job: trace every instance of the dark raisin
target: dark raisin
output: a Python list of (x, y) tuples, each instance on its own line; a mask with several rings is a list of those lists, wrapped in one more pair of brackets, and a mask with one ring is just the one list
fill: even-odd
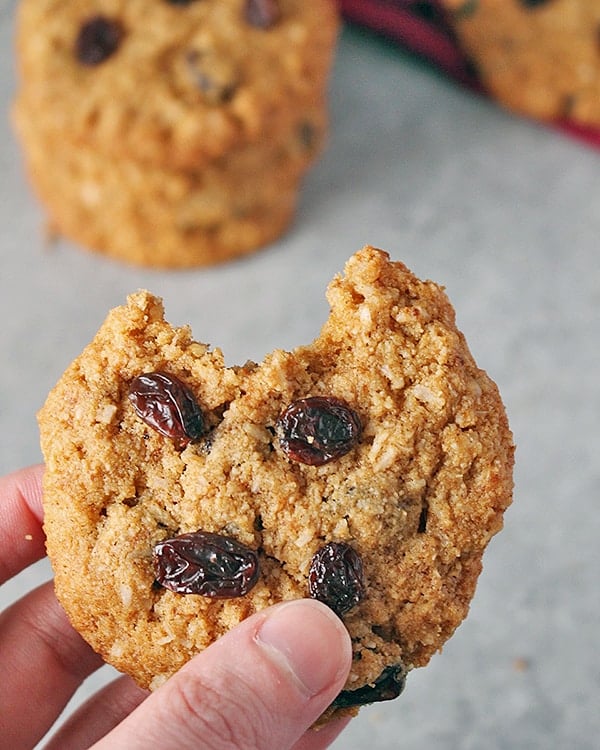
[(356, 707), (397, 698), (402, 692), (405, 686), (406, 678), (406, 673), (401, 664), (385, 668), (381, 675), (373, 682), (355, 690), (343, 690), (332, 703), (332, 708), (345, 708)]
[(375, 624), (371, 626), (372, 633), (388, 643), (394, 641), (394, 631), (393, 627), (389, 624), (383, 624), (379, 625)]
[(139, 375), (131, 383), (129, 389), (129, 398), (138, 416), (149, 426), (173, 440), (177, 448), (182, 449), (190, 442), (199, 439), (205, 431), (204, 417), (191, 390), (176, 377), (165, 372), (158, 371)]
[(521, 5), (522, 5), (527, 8), (533, 8), (547, 3), (549, 1), (547, 0), (520, 0)]
[(76, 41), (75, 52), (78, 61), (84, 65), (91, 66), (99, 65), (111, 56), (119, 47), (123, 34), (123, 29), (118, 22), (100, 15), (97, 15), (87, 20), (81, 27)]
[(560, 116), (568, 120), (573, 114), (573, 112), (577, 104), (577, 96), (572, 93), (568, 94), (564, 94), (561, 98), (559, 108)]
[(298, 136), (301, 146), (305, 149), (311, 151), (316, 148), (319, 142), (319, 132), (316, 126), (308, 121), (302, 121), (298, 127)]
[(158, 543), (154, 548), (153, 555), (156, 579), (159, 584), (173, 592), (183, 594), (198, 594), (213, 598), (224, 598), (241, 597), (248, 593), (257, 582), (259, 574), (258, 554), (232, 538), (209, 532), (199, 531), (185, 534)]
[(315, 396), (298, 400), (289, 405), (280, 416), (277, 423), (277, 430), (280, 446), (290, 459), (313, 466), (319, 466), (342, 456), (351, 450), (359, 441), (362, 431), (362, 426), (358, 415), (342, 400), (332, 397)]
[(196, 49), (190, 49), (185, 54), (185, 64), (189, 75), (194, 85), (202, 94), (208, 103), (217, 105), (229, 102), (235, 94), (238, 84), (237, 76), (231, 64), (222, 58), (216, 57), (214, 53), (201, 51)]
[(410, 11), (421, 18), (428, 21), (435, 21), (439, 15), (439, 9), (435, 7), (433, 3), (425, 1), (426, 2), (411, 2)]
[(246, 0), (244, 13), (246, 21), (251, 25), (263, 29), (267, 29), (274, 25), (280, 19), (281, 15), (277, 0)]
[(474, 15), (474, 14), (478, 9), (479, 0), (464, 0), (461, 5), (451, 10), (452, 19), (455, 21), (461, 21)]
[(308, 578), (310, 596), (326, 604), (340, 617), (355, 606), (364, 598), (365, 590), (362, 562), (357, 552), (349, 545), (343, 542), (329, 542), (315, 553), (311, 561)]
[(426, 532), (428, 516), (428, 507), (426, 504), (421, 510), (419, 518), (417, 532), (420, 533), (424, 533)]
[(259, 514), (255, 517), (254, 524), (254, 529), (259, 532), (261, 532), (265, 529), (263, 519), (261, 514)]

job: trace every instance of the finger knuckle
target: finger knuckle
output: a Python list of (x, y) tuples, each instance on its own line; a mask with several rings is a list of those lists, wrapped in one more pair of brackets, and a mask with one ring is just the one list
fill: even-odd
[(246, 699), (242, 699), (235, 690), (225, 692), (200, 677), (190, 679), (188, 674), (186, 679), (178, 680), (173, 687), (170, 714), (178, 723), (180, 730), (201, 741), (203, 747), (209, 747), (213, 750), (231, 750), (235, 748), (244, 748), (244, 750), (257, 750), (265, 746), (261, 739), (265, 737), (265, 729), (263, 719), (264, 712), (257, 708), (255, 698), (250, 691)]

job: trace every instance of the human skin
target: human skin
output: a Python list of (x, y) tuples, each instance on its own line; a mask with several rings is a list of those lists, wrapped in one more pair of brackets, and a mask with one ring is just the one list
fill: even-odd
[[(279, 604), (249, 618), (196, 657), (153, 694), (141, 689), (127, 676), (119, 677), (91, 697), (63, 722), (46, 741), (45, 750), (136, 750), (155, 746), (165, 750), (235, 750), (324, 750), (337, 736), (348, 721), (337, 720), (316, 731), (310, 728), (344, 686), (351, 664), (351, 643), (343, 623), (322, 603), (307, 599)], [(3, 674), (0, 684), (0, 750), (25, 750), (34, 746), (47, 734), (80, 684), (103, 663), (71, 626), (49, 582), (29, 592), (0, 614), (0, 664)], [(0, 478), (0, 585), (45, 555), (41, 482), (44, 466), (33, 466)]]

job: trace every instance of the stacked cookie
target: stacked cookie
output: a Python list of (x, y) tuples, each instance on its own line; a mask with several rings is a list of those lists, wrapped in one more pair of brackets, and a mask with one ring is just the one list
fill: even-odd
[(213, 264), (248, 253), (280, 236), (293, 218), (301, 178), (322, 148), (327, 125), (326, 92), (338, 23), (334, 0), (124, 0), (23, 0), (18, 11), (16, 44), (20, 84), (13, 115), (33, 185), (47, 208), (53, 229), (83, 245), (128, 262), (152, 266), (183, 267)]

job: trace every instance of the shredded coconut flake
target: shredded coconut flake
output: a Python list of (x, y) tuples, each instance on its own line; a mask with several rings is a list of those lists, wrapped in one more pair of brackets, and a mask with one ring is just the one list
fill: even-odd
[(431, 390), (428, 386), (421, 384), (415, 384), (412, 388), (412, 392), (415, 398), (425, 404), (434, 408), (439, 408), (443, 407), (445, 402), (442, 396)]
[(100, 408), (98, 412), (96, 417), (96, 421), (101, 424), (110, 424), (112, 421), (117, 411), (117, 406), (113, 404), (106, 404), (104, 407)]
[(362, 324), (369, 327), (372, 323), (372, 317), (371, 312), (369, 308), (366, 304), (362, 304), (359, 308), (359, 318)]
[(301, 548), (305, 546), (311, 541), (313, 537), (313, 533), (309, 530), (305, 530), (300, 535), (295, 541), (296, 547)]
[(174, 636), (170, 634), (167, 634), (161, 638), (155, 639), (154, 643), (159, 646), (168, 644), (174, 640)]
[(391, 437), (387, 431), (383, 431), (376, 435), (370, 450), (369, 457), (375, 471), (381, 471), (393, 465), (396, 461), (398, 457), (398, 449), (391, 441)]
[(168, 675), (162, 674), (157, 674), (152, 680), (149, 686), (150, 691), (154, 691), (163, 685), (168, 679)]
[(111, 647), (110, 654), (111, 658), (120, 658), (124, 653), (124, 649), (123, 645), (119, 641), (115, 641)]
[(124, 606), (127, 607), (131, 604), (132, 598), (132, 590), (130, 586), (126, 584), (122, 584), (119, 589), (120, 596)]

